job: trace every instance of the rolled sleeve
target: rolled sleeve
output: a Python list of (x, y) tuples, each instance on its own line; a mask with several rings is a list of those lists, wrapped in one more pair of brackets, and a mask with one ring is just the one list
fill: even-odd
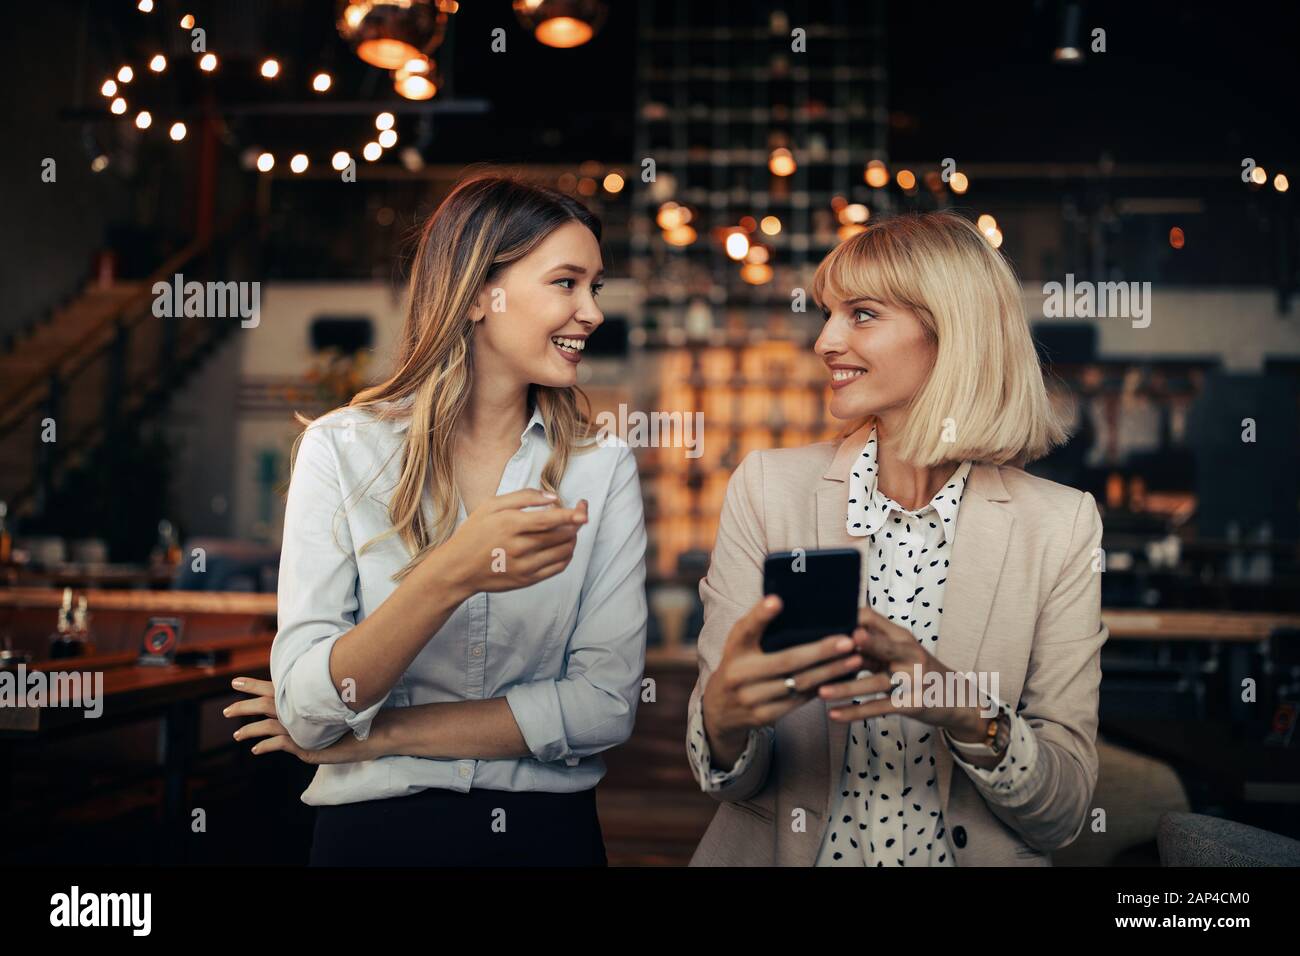
[(644, 667), (647, 618), (644, 511), (635, 459), (629, 448), (623, 444), (613, 470), (610, 488), (596, 521), (596, 537), (581, 594), (576, 626), (569, 640), (563, 678), (524, 682), (508, 689), (505, 696), (531, 754), (543, 762), (564, 760), (570, 764), (624, 742), (632, 733)]
[(727, 784), (740, 778), (753, 760), (757, 752), (758, 742), (758, 732), (754, 728), (749, 731), (745, 748), (730, 770), (721, 770), (713, 765), (711, 751), (703, 725), (702, 711), (697, 709), (691, 712), (688, 731), (688, 746), (692, 757), (694, 773), (703, 792), (710, 793), (721, 791)]
[(352, 538), (344, 509), (339, 466), (326, 422), (318, 420), (303, 433), (292, 472), (286, 506), (277, 595), (277, 633), (272, 645), (270, 666), (278, 718), (297, 745), (310, 751), (325, 748), (349, 730), (359, 739), (367, 738), (373, 718), (389, 697), (355, 713), (336, 688), (330, 674), (330, 654), (337, 639), (355, 625), (359, 603), (356, 594), (358, 572)]

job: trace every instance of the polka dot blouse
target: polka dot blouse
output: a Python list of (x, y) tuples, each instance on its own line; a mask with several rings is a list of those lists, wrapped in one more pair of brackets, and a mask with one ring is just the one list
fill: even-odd
[[(968, 763), (944, 731), (910, 717), (890, 713), (849, 725), (839, 784), (816, 861), (817, 866), (954, 866), (956, 862), (941, 809), (934, 749), (940, 736), (987, 801), (1014, 806), (1041, 783), (1036, 740), (1028, 724), (999, 699), (984, 697), (1010, 718), (1011, 744), (999, 765), (988, 770)], [(943, 611), (943, 595), (958, 512), (972, 462), (963, 462), (927, 505), (910, 511), (877, 490), (877, 439), (874, 429), (849, 476), (846, 528), (851, 536), (866, 538), (867, 601), (874, 610), (909, 630), (930, 653), (935, 652)], [(751, 731), (747, 748), (729, 773), (712, 767), (698, 707), (689, 728), (690, 752), (703, 790), (714, 790), (745, 771), (756, 745), (756, 732)], [(855, 697), (854, 703), (865, 703), (870, 697)]]

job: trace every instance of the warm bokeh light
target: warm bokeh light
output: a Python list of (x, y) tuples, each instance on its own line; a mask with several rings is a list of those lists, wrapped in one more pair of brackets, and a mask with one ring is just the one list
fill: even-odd
[(381, 131), (390, 129), (394, 126), (395, 120), (394, 114), (390, 112), (382, 112), (376, 116), (375, 123), (376, 129)]
[(390, 128), (380, 132), (377, 138), (379, 145), (385, 149), (390, 148), (396, 144), (398, 136), (395, 130)]
[(109, 159), (107, 155), (99, 154), (92, 160), (91, 165), (92, 172), (97, 173), (102, 172), (109, 164)]
[(154, 4), (153, 0), (139, 0), (137, 7), (141, 12), (148, 13), (152, 12), (154, 8)]
[(143, 130), (148, 128), (151, 126), (152, 120), (151, 114), (147, 111), (141, 111), (137, 116), (135, 120), (136, 127)]
[(210, 52), (204, 54), (200, 59), (198, 64), (200, 69), (205, 72), (213, 72), (217, 68), (218, 62), (216, 55)]
[(319, 93), (323, 93), (328, 91), (332, 84), (332, 78), (328, 73), (320, 72), (313, 77), (312, 84), (313, 90)]
[(408, 74), (427, 74), (431, 72), (432, 66), (431, 62), (428, 57), (421, 55), (411, 58), (406, 61), (400, 69)]
[(682, 209), (676, 202), (668, 201), (661, 205), (656, 216), (656, 223), (661, 229), (670, 230), (684, 223)]
[(841, 242), (866, 231), (866, 226), (859, 223), (854, 223), (850, 222), (840, 226), (836, 233)]
[(747, 263), (741, 267), (740, 273), (742, 278), (747, 284), (760, 285), (771, 281), (773, 274), (771, 266), (765, 263)]
[(268, 152), (263, 152), (257, 157), (256, 164), (258, 170), (262, 172), (269, 172), (274, 168), (275, 162), (274, 156)]
[(584, 177), (579, 180), (577, 188), (580, 195), (589, 197), (594, 195), (597, 190), (597, 183), (592, 177)]
[(1256, 184), (1261, 185), (1267, 181), (1267, 172), (1262, 166), (1256, 166), (1251, 172), (1251, 181)]
[(840, 213), (840, 221), (846, 223), (864, 223), (869, 219), (870, 211), (868, 207), (860, 203), (854, 203), (844, 206)]
[(1183, 229), (1179, 227), (1172, 227), (1169, 233), (1169, 242), (1172, 248), (1177, 249), (1182, 249), (1185, 245), (1185, 235)]
[(769, 169), (773, 175), (784, 177), (792, 174), (796, 171), (797, 166), (791, 151), (784, 147), (778, 147), (771, 152), (769, 159)]
[(167, 68), (167, 61), (165, 56), (161, 54), (155, 54), (151, 59), (149, 63), (149, 68), (152, 72), (161, 73)]
[(382, 154), (382, 148), (378, 142), (372, 141), (365, 144), (362, 153), (364, 159), (371, 162), (378, 160)]
[(260, 72), (261, 76), (267, 79), (272, 79), (278, 76), (281, 68), (279, 62), (273, 58), (268, 58), (261, 63)]
[(537, 25), (533, 36), (542, 44), (556, 48), (570, 48), (582, 45), (590, 40), (594, 34), (592, 26), (584, 21), (574, 17), (558, 16), (543, 21)]
[(116, 95), (118, 88), (116, 81), (110, 78), (105, 80), (100, 89), (101, 94), (106, 97), (112, 97)]
[(611, 194), (617, 194), (624, 188), (625, 182), (622, 176), (616, 172), (610, 172), (604, 178), (602, 184), (604, 189)]
[(340, 172), (346, 169), (351, 162), (351, 156), (345, 151), (337, 151), (333, 156), (331, 162), (333, 169)]
[(987, 235), (991, 245), (995, 248), (1000, 248), (1003, 240), (1003, 235), (1000, 229), (994, 227)]
[(664, 232), (664, 238), (669, 244), (680, 247), (686, 246), (696, 242), (697, 234), (694, 228), (686, 224), (680, 224)]
[(764, 264), (768, 262), (770, 258), (770, 252), (768, 248), (760, 244), (753, 244), (749, 249), (745, 256), (746, 263), (753, 263)]
[(896, 174), (896, 179), (900, 187), (909, 191), (916, 187), (916, 176), (911, 170), (903, 169)]
[(134, 77), (133, 69), (128, 65), (124, 65), (119, 70), (116, 75), (118, 82), (125, 84), (131, 82)]
[(169, 130), (169, 135), (172, 140), (178, 142), (184, 139), (187, 133), (186, 125), (179, 121), (172, 124)]
[(113, 114), (118, 115), (125, 113), (127, 106), (125, 99), (121, 97), (116, 97), (111, 104), (110, 109)]
[(774, 236), (780, 233), (782, 225), (778, 217), (771, 215), (765, 217), (761, 220), (760, 227), (764, 234)]
[(866, 184), (874, 188), (880, 188), (886, 185), (889, 181), (889, 173), (884, 163), (879, 160), (872, 160), (867, 165), (864, 172), (864, 177)]
[(997, 221), (991, 214), (983, 214), (978, 217), (977, 226), (980, 231), (986, 234), (997, 228)]
[(181, 28), (188, 30), (193, 28), (196, 22), (194, 16), (190, 14), (184, 14), (179, 21)]
[(418, 101), (431, 99), (437, 92), (437, 85), (424, 75), (412, 74), (395, 78), (394, 89), (398, 94), (407, 99)]
[(1286, 175), (1282, 173), (1278, 173), (1274, 178), (1273, 183), (1275, 190), (1279, 192), (1286, 192), (1289, 187), (1289, 181)]
[(724, 247), (727, 255), (733, 260), (740, 261), (744, 259), (750, 247), (748, 236), (742, 231), (734, 231), (728, 234), (724, 242)]
[(299, 153), (293, 156), (290, 161), (290, 168), (293, 173), (300, 174), (306, 170), (309, 164), (308, 158), (305, 154)]
[(952, 177), (949, 184), (953, 192), (957, 194), (964, 194), (969, 187), (969, 181), (967, 176), (961, 172), (955, 172)]

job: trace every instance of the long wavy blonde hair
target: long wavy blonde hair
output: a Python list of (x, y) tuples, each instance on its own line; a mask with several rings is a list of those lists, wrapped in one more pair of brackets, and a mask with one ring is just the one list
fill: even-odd
[[(455, 479), (454, 436), (468, 404), (473, 373), (473, 323), (469, 313), (485, 285), (506, 268), (526, 256), (559, 227), (573, 221), (586, 226), (600, 241), (601, 223), (585, 206), (560, 192), (497, 173), (480, 173), (457, 184), (423, 226), (411, 268), (408, 309), (392, 375), (384, 382), (361, 390), (344, 407), (365, 409), (382, 423), (408, 417), (400, 474), (387, 508), (393, 527), (362, 545), (360, 554), (390, 535), (398, 535), (414, 557), (391, 578), (399, 582), (433, 549), (451, 537), (461, 501)], [(541, 475), (541, 488), (556, 494), (571, 453), (591, 449), (591, 403), (581, 388), (533, 385), (529, 388), (529, 402), (541, 412), (551, 453)], [(427, 487), (434, 503), (432, 525), (427, 524), (421, 505)], [(290, 471), (305, 429), (293, 440)], [(297, 421), (309, 426), (314, 420), (297, 413)]]

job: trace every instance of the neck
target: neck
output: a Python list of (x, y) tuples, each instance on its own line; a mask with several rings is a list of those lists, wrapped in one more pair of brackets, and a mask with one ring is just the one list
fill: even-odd
[(880, 491), (903, 507), (912, 510), (921, 508), (931, 500), (948, 479), (953, 469), (949, 462), (935, 467), (918, 467), (910, 464), (898, 457), (894, 436), (898, 433), (899, 422), (894, 416), (882, 415), (877, 417), (876, 431), (877, 441), (877, 486)]
[(528, 387), (520, 389), (517, 384), (495, 380), (489, 376), (476, 374), (473, 379), (469, 400), (456, 432), (458, 439), (472, 442), (480, 446), (517, 443), (531, 413), (528, 404)]

